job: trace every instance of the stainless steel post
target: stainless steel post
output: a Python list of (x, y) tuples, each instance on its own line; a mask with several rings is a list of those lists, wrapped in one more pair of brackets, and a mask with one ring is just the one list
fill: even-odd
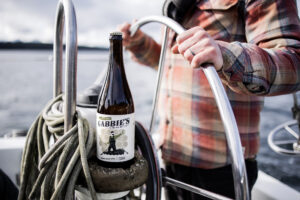
[[(156, 84), (156, 88), (153, 100), (153, 102), (157, 102), (160, 88), (161, 84), (162, 77), (164, 66), (165, 52), (163, 51), (162, 50), (160, 56), (159, 60), (158, 73)], [(155, 121), (155, 117), (157, 108), (157, 104), (155, 103), (153, 103), (152, 106), (152, 111), (151, 118), (150, 122), (149, 133), (151, 133), (154, 126)], [(169, 29), (168, 27), (165, 27), (164, 30), (163, 40), (161, 45), (163, 49), (166, 49), (167, 45)]]
[(54, 87), (53, 96), (55, 97), (62, 93), (62, 69), (63, 47), (63, 35), (64, 21), (66, 21), (66, 45), (65, 78), (65, 86), (64, 111), (65, 120), (64, 129), (65, 132), (69, 130), (72, 127), (73, 119), (76, 109), (76, 92), (77, 84), (76, 86), (77, 78), (77, 30), (76, 17), (74, 8), (73, 4), (71, 0), (60, 0), (58, 4), (56, 13), (55, 32), (53, 48), (54, 61), (53, 65), (54, 81)]
[[(232, 160), (232, 167), (234, 182), (234, 187), (236, 199), (250, 200), (248, 186), (246, 169), (240, 139), (239, 133), (234, 115), (226, 93), (214, 67), (211, 65), (204, 67), (203, 70), (208, 80), (214, 94), (218, 107), (223, 123), (225, 131), (227, 142)], [(161, 16), (149, 16), (139, 20), (132, 25), (130, 30), (132, 35), (134, 35), (138, 28), (145, 24), (152, 22), (156, 22), (161, 23), (167, 26), (172, 29), (178, 34), (185, 32), (182, 26), (173, 20), (169, 18)], [(166, 50), (164, 45), (161, 50), (161, 56), (165, 56)], [(157, 102), (155, 100), (153, 108), (156, 109)], [(164, 63), (160, 63), (159, 69), (160, 68), (164, 67)], [(160, 88), (156, 88), (155, 94), (159, 92)]]

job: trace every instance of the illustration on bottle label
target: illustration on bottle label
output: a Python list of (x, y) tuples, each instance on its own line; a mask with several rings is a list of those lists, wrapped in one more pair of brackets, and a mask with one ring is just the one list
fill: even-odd
[(124, 162), (133, 158), (134, 156), (134, 124), (135, 126), (134, 118), (134, 114), (120, 115), (105, 115), (97, 113), (97, 156), (100, 160), (108, 162)]

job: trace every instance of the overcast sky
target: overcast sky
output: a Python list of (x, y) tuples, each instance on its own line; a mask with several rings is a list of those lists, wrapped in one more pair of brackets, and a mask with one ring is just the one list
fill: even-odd
[[(161, 15), (161, 10), (164, 0), (73, 0), (77, 16), (78, 36), (78, 45), (99, 46), (107, 46), (109, 32), (116, 30), (117, 25), (121, 24), (126, 21), (130, 22), (134, 19), (138, 19), (145, 16), (152, 15)], [(20, 40), (26, 42), (36, 41), (52, 43), (55, 17), (57, 0), (0, 0), (0, 41), (13, 41)], [(160, 38), (160, 25), (151, 23), (143, 28), (146, 32), (155, 38)], [(297, 0), (299, 11), (300, 0)]]
[[(99, 46), (108, 45), (108, 38), (109, 32), (116, 30), (117, 26), (126, 21), (130, 22), (134, 19), (138, 19), (145, 16), (152, 15), (161, 15), (161, 9), (163, 0), (72, 0), (76, 11), (78, 32), (78, 41), (79, 45)], [(53, 42), (55, 16), (56, 10), (57, 0), (0, 0), (0, 41), (14, 41), (19, 40), (27, 42), (36, 41), (51, 43)], [(150, 24), (142, 28), (150, 34), (160, 34), (160, 26), (157, 24)]]

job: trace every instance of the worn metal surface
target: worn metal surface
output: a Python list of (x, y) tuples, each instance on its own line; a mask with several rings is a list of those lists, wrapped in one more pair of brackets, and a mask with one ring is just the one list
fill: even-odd
[(92, 160), (89, 162), (89, 166), (92, 178), (95, 188), (97, 192), (106, 193), (110, 193), (130, 190), (138, 187), (142, 185), (147, 181), (148, 175), (148, 164), (146, 159), (142, 157), (142, 155), (136, 152), (135, 157), (135, 161), (130, 167), (125, 169), (123, 168), (109, 168), (103, 167), (98, 164), (96, 160)]

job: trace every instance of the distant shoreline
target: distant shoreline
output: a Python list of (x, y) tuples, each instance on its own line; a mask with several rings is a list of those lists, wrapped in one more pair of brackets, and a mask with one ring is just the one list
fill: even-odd
[[(0, 42), (0, 50), (52, 50), (53, 48), (53, 44), (49, 43), (36, 43), (32, 42), (28, 43), (20, 42)], [(78, 50), (82, 50), (101, 51), (108, 51), (109, 49), (110, 48), (102, 47), (92, 47), (82, 46), (78, 46)]]

